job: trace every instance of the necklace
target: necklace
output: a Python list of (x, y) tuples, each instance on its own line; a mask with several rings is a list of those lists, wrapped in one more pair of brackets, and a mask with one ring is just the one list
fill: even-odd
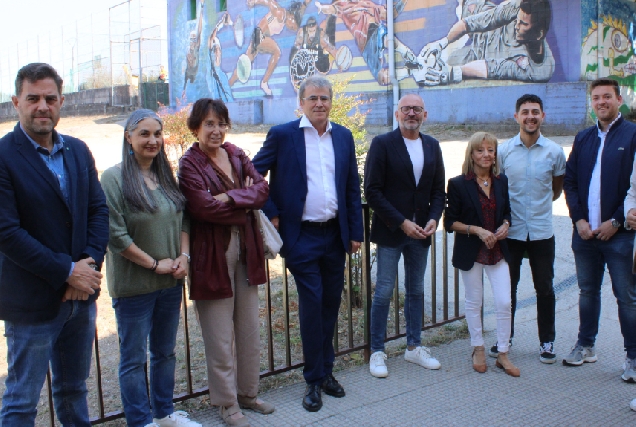
[(485, 187), (488, 187), (489, 185), (489, 178), (484, 179), (479, 177), (476, 177), (479, 183)]

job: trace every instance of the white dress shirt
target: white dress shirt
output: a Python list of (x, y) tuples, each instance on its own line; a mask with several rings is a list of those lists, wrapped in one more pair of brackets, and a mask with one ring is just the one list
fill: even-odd
[(609, 130), (621, 116), (620, 112), (615, 120), (611, 122), (604, 132), (601, 130), (597, 122), (598, 131), (598, 135), (601, 141), (597, 156), (596, 162), (592, 174), (589, 189), (588, 202), (589, 220), (590, 228), (594, 230), (598, 229), (602, 223), (601, 216), (601, 166), (602, 154), (606, 137)]
[(331, 132), (331, 123), (328, 122), (326, 130), (321, 137), (309, 120), (303, 115), (299, 125), (304, 131), (306, 154), (307, 194), (302, 219), (303, 221), (324, 222), (337, 216), (338, 206), (335, 177), (335, 158)]

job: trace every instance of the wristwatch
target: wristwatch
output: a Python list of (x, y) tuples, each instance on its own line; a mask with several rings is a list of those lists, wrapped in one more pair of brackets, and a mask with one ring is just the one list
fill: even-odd
[(190, 263), (191, 258), (189, 254), (185, 253), (181, 253), (181, 255), (185, 256), (187, 258), (187, 262)]
[(611, 222), (612, 227), (616, 228), (616, 229), (620, 228), (621, 224), (620, 222), (615, 219), (614, 220), (612, 217)]

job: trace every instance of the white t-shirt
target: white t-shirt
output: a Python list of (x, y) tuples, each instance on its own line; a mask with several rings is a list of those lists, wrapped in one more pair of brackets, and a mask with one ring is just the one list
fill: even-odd
[(406, 147), (410, 157), (411, 162), (413, 166), (413, 171), (416, 185), (418, 185), (420, 179), (422, 174), (424, 163), (424, 155), (422, 142), (420, 138), (414, 139), (414, 140), (403, 137)]

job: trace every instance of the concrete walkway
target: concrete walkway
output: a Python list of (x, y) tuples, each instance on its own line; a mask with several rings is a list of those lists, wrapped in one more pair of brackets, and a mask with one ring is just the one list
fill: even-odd
[[(616, 304), (609, 286), (604, 286), (601, 325), (597, 343), (598, 362), (577, 367), (564, 367), (561, 361), (575, 341), (578, 328), (578, 287), (569, 285), (558, 297), (557, 332), (561, 337), (557, 342), (558, 362), (548, 366), (539, 362), (535, 310), (534, 305), (528, 305), (519, 312), (521, 320), (517, 324), (511, 359), (521, 370), (521, 378), (511, 378), (495, 367), (493, 358), (488, 358), (488, 372), (480, 375), (472, 370), (469, 339), (459, 340), (433, 349), (433, 354), (443, 363), (440, 371), (430, 371), (407, 362), (400, 356), (388, 359), (389, 378), (379, 379), (370, 376), (367, 365), (337, 373), (336, 377), (346, 389), (348, 396), (338, 399), (323, 395), (323, 407), (319, 412), (309, 413), (300, 406), (305, 384), (297, 384), (263, 393), (261, 397), (276, 406), (276, 412), (266, 417), (250, 411), (244, 411), (252, 426), (392, 426), (485, 425), (508, 426), (540, 425), (545, 426), (624, 426), (636, 424), (636, 413), (629, 409), (629, 401), (636, 396), (636, 385), (625, 383), (620, 379), (622, 363), (624, 359), (623, 342), (618, 325)], [(190, 415), (205, 426), (224, 426), (216, 408)], [(486, 333), (486, 342), (492, 344), (496, 339), (492, 330)], [(486, 326), (494, 326), (493, 315), (486, 313)]]

